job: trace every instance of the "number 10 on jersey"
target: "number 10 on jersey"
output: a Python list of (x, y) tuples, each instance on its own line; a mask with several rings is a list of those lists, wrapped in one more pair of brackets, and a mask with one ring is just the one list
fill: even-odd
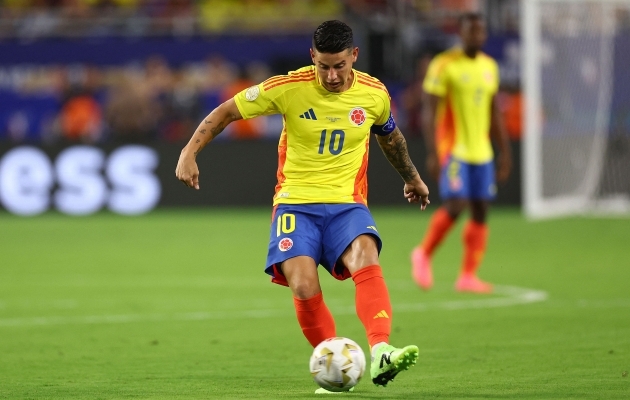
[(330, 137), (328, 140), (328, 133), (326, 129), (322, 130), (320, 140), (318, 154), (324, 154), (326, 142), (328, 141), (328, 150), (332, 155), (336, 155), (340, 154), (343, 148), (345, 133), (343, 130), (333, 130), (330, 135)]

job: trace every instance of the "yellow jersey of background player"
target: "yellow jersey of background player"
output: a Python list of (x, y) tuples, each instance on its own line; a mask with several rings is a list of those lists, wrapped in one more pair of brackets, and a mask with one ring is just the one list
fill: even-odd
[(433, 284), (431, 257), (463, 210), (470, 208), (471, 217), (464, 229), (464, 254), (460, 276), (455, 285), (456, 290), (478, 293), (488, 293), (492, 291), (492, 285), (477, 278), (476, 273), (484, 254), (488, 235), (486, 220), (489, 203), (496, 195), (495, 170), (491, 136), (495, 139), (500, 150), (497, 175), (500, 182), (507, 179), (511, 166), (511, 155), (507, 137), (497, 103), (496, 96), (499, 86), (499, 69), (495, 60), (480, 51), (487, 37), (486, 27), (481, 14), (469, 13), (461, 16), (459, 32), (463, 45), (435, 56), (428, 68), (423, 87), (425, 93), (424, 110), (424, 132), (428, 149), (427, 166), (432, 175), (439, 182), (440, 196), (445, 202), (433, 215), (428, 229), (422, 242), (412, 253), (412, 273), (416, 283), (427, 291)]

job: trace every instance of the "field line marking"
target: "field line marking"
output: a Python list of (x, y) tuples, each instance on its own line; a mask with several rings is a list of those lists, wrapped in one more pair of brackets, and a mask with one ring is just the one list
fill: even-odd
[[(0, 318), (0, 327), (13, 327), (59, 325), (94, 324), (108, 324), (142, 322), (221, 320), (252, 318), (270, 318), (294, 316), (293, 309), (263, 309), (257, 310), (198, 312), (191, 312), (171, 314), (161, 313), (80, 316), (67, 316)], [(511, 286), (495, 285), (495, 293), (504, 296), (482, 299), (463, 300), (422, 303), (402, 303), (394, 304), (393, 308), (396, 313), (403, 313), (425, 311), (438, 309), (449, 310), (478, 309), (504, 307), (542, 302), (548, 299), (548, 293), (544, 291)], [(354, 306), (350, 307), (331, 307), (334, 315), (352, 315), (356, 313)]]

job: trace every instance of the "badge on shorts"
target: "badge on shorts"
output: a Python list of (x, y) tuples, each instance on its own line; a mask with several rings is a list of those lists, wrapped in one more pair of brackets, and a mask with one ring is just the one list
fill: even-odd
[(285, 252), (289, 250), (293, 247), (293, 242), (291, 238), (284, 238), (279, 241), (278, 247), (280, 251)]
[(449, 180), (449, 184), (450, 190), (455, 191), (459, 191), (462, 189), (463, 185), (462, 179), (458, 176), (454, 176), (456, 177), (450, 177)]
[(260, 93), (260, 88), (257, 86), (253, 86), (249, 88), (248, 88), (246, 92), (245, 93), (245, 97), (247, 101), (253, 101), (257, 99)]

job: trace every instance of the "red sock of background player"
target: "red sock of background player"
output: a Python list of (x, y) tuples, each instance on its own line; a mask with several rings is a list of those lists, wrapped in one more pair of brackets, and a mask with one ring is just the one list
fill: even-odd
[(482, 260), (485, 252), (489, 229), (485, 223), (479, 223), (472, 220), (469, 220), (466, 224), (463, 231), (464, 251), (464, 256), (462, 268), (462, 274), (475, 274)]
[(378, 344), (388, 343), (391, 330), (391, 322), (392, 310), (388, 291), (379, 265), (372, 265), (363, 268), (356, 272), (352, 276), (356, 289), (355, 301), (357, 314), (364, 326), (367, 334), (369, 344), (371, 348)]
[(335, 323), (332, 315), (324, 302), (322, 292), (308, 299), (299, 299), (294, 296), (294, 302), (297, 318), (304, 335), (312, 346), (315, 347), (324, 340), (336, 336)]
[(453, 225), (455, 221), (446, 210), (444, 207), (440, 207), (432, 216), (430, 222), (429, 227), (422, 242), (421, 246), (426, 255), (430, 257)]

